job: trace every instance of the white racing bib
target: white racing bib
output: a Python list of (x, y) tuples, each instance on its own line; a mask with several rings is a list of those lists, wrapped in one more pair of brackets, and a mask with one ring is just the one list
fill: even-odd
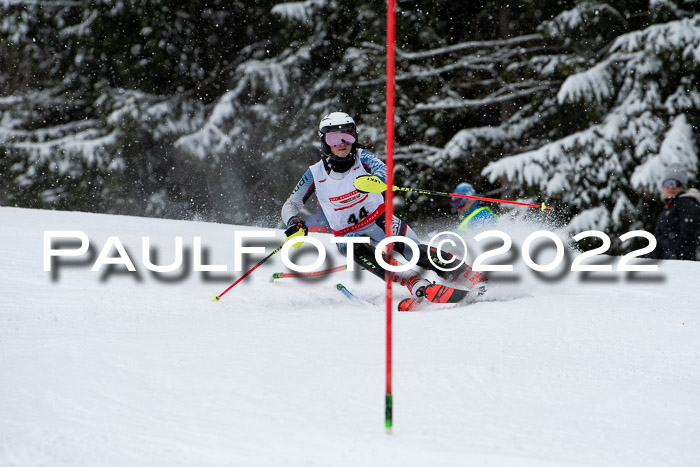
[(310, 167), (314, 180), (317, 197), (331, 228), (336, 236), (341, 236), (367, 226), (376, 220), (384, 211), (384, 197), (378, 193), (362, 193), (357, 191), (353, 184), (354, 180), (360, 176), (370, 175), (365, 169), (358, 155), (353, 166), (348, 172), (342, 173), (340, 180), (327, 175), (322, 160)]

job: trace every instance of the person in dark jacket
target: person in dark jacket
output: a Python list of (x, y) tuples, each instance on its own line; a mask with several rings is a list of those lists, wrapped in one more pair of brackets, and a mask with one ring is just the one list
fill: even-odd
[(653, 254), (654, 258), (661, 259), (696, 260), (696, 252), (700, 230), (700, 192), (695, 188), (687, 189), (688, 175), (688, 170), (680, 166), (671, 166), (664, 172), (663, 185), (663, 191), (666, 204), (657, 221), (655, 235), (657, 242), (657, 246)]

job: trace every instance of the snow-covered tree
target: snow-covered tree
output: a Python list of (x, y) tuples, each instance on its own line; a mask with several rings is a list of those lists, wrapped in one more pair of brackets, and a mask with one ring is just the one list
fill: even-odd
[(519, 70), (525, 66), (541, 79), (548, 77), (552, 83), (563, 77), (556, 86), (520, 103), (518, 110), (503, 124), (462, 129), (442, 148), (429, 155), (430, 164), (454, 166), (485, 156), (492, 159), (482, 171), (490, 182), (504, 184), (515, 194), (525, 199), (546, 199), (555, 204), (560, 217), (568, 221), (571, 232), (596, 229), (618, 234), (637, 228), (652, 230), (659, 204), (653, 197), (659, 194), (663, 168), (670, 163), (681, 163), (694, 175), (698, 167), (697, 140), (700, 69), (700, 18), (691, 2), (652, 2), (650, 12), (621, 10), (610, 4), (583, 1), (542, 24), (538, 30), (548, 44), (559, 47), (560, 52), (529, 57), (526, 62), (512, 65)]
[[(257, 2), (254, 6), (222, 1), (195, 1), (180, 5), (136, 0), (86, 0), (80, 1), (34, 2), (15, 1), (1, 3), (0, 34), (8, 47), (2, 57), (12, 72), (0, 74), (7, 85), (0, 100), (0, 142), (10, 158), (19, 160), (2, 174), (22, 193), (39, 192), (38, 199), (50, 207), (71, 205), (75, 208), (137, 214), (180, 216), (207, 209), (212, 197), (204, 180), (212, 178), (212, 167), (181, 153), (173, 141), (196, 130), (237, 65), (254, 55), (279, 51), (264, 38), (271, 37), (276, 25), (268, 21), (253, 27), (246, 16), (268, 17), (271, 3)], [(70, 202), (71, 180), (79, 180), (93, 196)]]
[[(273, 225), (279, 221), (277, 211), (305, 168), (319, 158), (315, 127), (323, 113), (341, 109), (355, 115), (362, 139), (373, 140), (381, 157), (384, 149), (385, 55), (385, 1), (371, 0), (341, 3), (329, 0), (230, 2), (223, 0), (196, 0), (183, 4), (138, 0), (58, 0), (54, 2), (0, 1), (0, 147), (2, 151), (0, 203), (175, 217), (199, 215), (212, 220)], [(396, 150), (398, 182), (446, 191), (467, 179), (483, 191), (499, 187), (507, 196), (548, 197), (576, 230), (585, 225), (615, 231), (650, 222), (655, 215), (650, 193), (656, 189), (658, 169), (675, 160), (693, 170), (697, 159), (697, 5), (683, 0), (623, 0), (613, 3), (566, 0), (464, 2), (418, 0), (397, 3)], [(448, 205), (445, 201), (402, 195), (401, 215), (412, 221)]]
[[(0, 36), (9, 47), (0, 57), (15, 73), (0, 73), (4, 88), (0, 104), (0, 143), (18, 163), (8, 166), (2, 176), (27, 196), (31, 190), (46, 206), (71, 205), (67, 180), (79, 180), (92, 195), (92, 210), (169, 215), (181, 205), (219, 220), (249, 222), (262, 211), (275, 212), (295, 181), (289, 180), (318, 157), (314, 128), (323, 113), (341, 108), (356, 116), (363, 136), (376, 142), (381, 153), (384, 117), (385, 2), (373, 0), (344, 4), (323, 0), (242, 3), (194, 1), (184, 5), (136, 0), (65, 0), (53, 2), (1, 2), (3, 17)], [(495, 53), (504, 44), (497, 41), (484, 44), (498, 59), (498, 67), (490, 67), (473, 42), (498, 38), (491, 30), (499, 13), (515, 22), (523, 15), (497, 3), (493, 6), (458, 4), (440, 0), (398, 5), (399, 72), (397, 82), (399, 156), (408, 160), (444, 143), (452, 127), (489, 121), (484, 116), (453, 112), (451, 116), (414, 112), (416, 104), (435, 105), (434, 93), (485, 89), (498, 94), (497, 68), (504, 66), (513, 52)], [(432, 47), (461, 50), (463, 40), (471, 40), (472, 59), (453, 64), (451, 52), (414, 53)], [(79, 208), (90, 208), (88, 199)]]
[(493, 162), (484, 171), (494, 181), (500, 176), (519, 185), (522, 193), (534, 188), (549, 198), (555, 198), (575, 215), (570, 224), (571, 231), (595, 229), (618, 233), (637, 228), (651, 228), (653, 210), (648, 207), (648, 196), (660, 193), (664, 166), (679, 162), (695, 176), (698, 166), (697, 138), (698, 112), (700, 101), (700, 14), (689, 18), (678, 19), (622, 34), (592, 63), (569, 76), (560, 87), (550, 106), (557, 115), (568, 113), (583, 115), (584, 120), (579, 127), (558, 128), (548, 136), (549, 141), (534, 149)]

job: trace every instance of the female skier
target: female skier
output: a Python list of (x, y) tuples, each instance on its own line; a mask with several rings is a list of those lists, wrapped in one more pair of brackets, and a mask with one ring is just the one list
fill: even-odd
[[(382, 194), (358, 192), (354, 185), (354, 180), (361, 176), (375, 175), (386, 183), (386, 166), (376, 155), (359, 145), (355, 122), (347, 113), (333, 112), (323, 117), (320, 122), (318, 132), (322, 150), (321, 160), (309, 167), (282, 208), (282, 219), (288, 227), (285, 232), (287, 239), (300, 235), (305, 235), (308, 229), (298, 215), (302, 207), (312, 194), (316, 193), (318, 200), (335, 236), (369, 237), (371, 244), (352, 244), (354, 261), (384, 280), (386, 271), (375, 261), (375, 247), (385, 237), (385, 226), (384, 199)], [(434, 271), (442, 278), (450, 282), (462, 279), (467, 288), (473, 288), (479, 282), (486, 281), (477, 273), (471, 275), (471, 268), (464, 264), (454, 271), (442, 271), (435, 264), (444, 268), (447, 264), (440, 262), (434, 248), (429, 256), (427, 246), (421, 243), (412, 229), (398, 217), (392, 216), (391, 235), (408, 237), (418, 245), (420, 253), (417, 266)], [(391, 273), (389, 277), (407, 287), (410, 293), (418, 297), (423, 296), (425, 287), (432, 283), (413, 270)], [(402, 243), (394, 243), (394, 250), (411, 262), (414, 252)], [(347, 256), (347, 244), (339, 243), (338, 247), (342, 255)], [(451, 255), (443, 254), (449, 263), (452, 259)]]

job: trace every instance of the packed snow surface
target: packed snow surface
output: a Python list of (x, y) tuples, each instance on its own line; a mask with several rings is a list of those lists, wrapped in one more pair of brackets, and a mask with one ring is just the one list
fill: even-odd
[[(700, 263), (661, 261), (657, 273), (536, 273), (516, 260), (513, 273), (492, 274), (491, 300), (462, 307), (393, 314), (393, 371), (394, 429), (389, 436), (384, 429), (386, 321), (383, 302), (384, 283), (363, 271), (343, 271), (314, 280), (282, 279), (270, 283), (271, 273), (287, 271), (278, 253), (216, 302), (212, 300), (243, 273), (234, 271), (235, 235), (252, 228), (217, 224), (10, 208), (2, 207), (0, 217), (0, 466), (156, 465), (265, 466), (700, 466), (700, 311), (697, 298)], [(83, 256), (60, 259), (44, 272), (44, 232), (60, 230), (85, 232), (91, 249)], [(137, 270), (131, 273), (121, 264), (90, 271), (110, 237), (117, 237)], [(149, 237), (153, 264), (168, 265), (175, 260), (176, 237), (183, 237), (183, 265), (172, 273), (153, 273), (143, 265), (142, 237)], [(244, 272), (281, 243), (283, 234), (273, 229), (274, 238), (245, 240), (244, 245), (265, 246), (265, 252), (244, 256)], [(194, 272), (195, 237), (201, 238), (202, 264), (227, 266), (228, 272)], [(328, 246), (328, 267), (344, 263), (324, 234), (316, 236)], [(371, 304), (350, 300), (334, 288), (338, 282)], [(296, 261), (308, 264), (316, 257), (305, 245)], [(394, 287), (394, 302), (409, 294), (402, 286)], [(108, 256), (119, 256), (115, 246)]]

